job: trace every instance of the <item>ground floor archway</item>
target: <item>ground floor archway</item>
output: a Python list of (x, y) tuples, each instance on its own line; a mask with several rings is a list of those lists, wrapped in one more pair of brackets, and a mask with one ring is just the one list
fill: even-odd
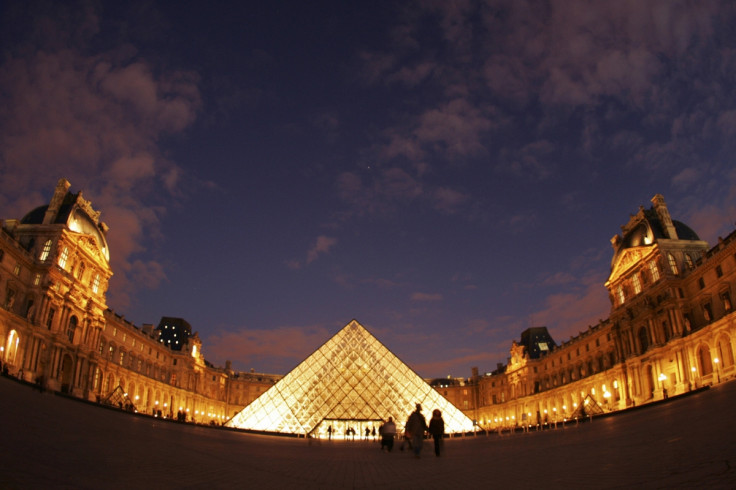
[[(379, 428), (385, 422), (379, 419), (358, 420), (354, 419), (323, 419), (321, 423), (317, 425), (310, 435), (315, 438), (324, 439), (330, 438), (330, 427), (332, 432), (331, 436), (333, 440), (360, 440), (377, 438), (379, 435)], [(366, 437), (366, 428), (369, 434)]]

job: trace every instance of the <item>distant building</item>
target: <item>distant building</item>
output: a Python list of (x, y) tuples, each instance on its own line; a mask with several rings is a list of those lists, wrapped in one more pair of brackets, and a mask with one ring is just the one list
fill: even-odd
[(159, 335), (159, 342), (165, 345), (172, 350), (176, 351), (180, 351), (187, 345), (192, 332), (191, 325), (182, 318), (166, 317), (162, 317), (157, 328)]
[[(609, 316), (562, 343), (555, 342), (545, 326), (522, 331), (519, 342), (512, 342), (508, 361), (481, 375), (476, 367), (469, 378), (429, 379), (431, 387), (484, 429), (544, 426), (572, 418), (641, 405), (735, 377), (734, 348), (736, 325), (733, 302), (736, 289), (736, 231), (709, 247), (690, 227), (671, 218), (662, 195), (655, 195), (650, 209), (641, 208), (612, 240), (613, 252), (610, 274), (605, 284), (612, 304)], [(8, 373), (45, 388), (162, 417), (186, 416), (186, 421), (223, 424), (281, 380), (284, 375), (232, 371), (230, 364), (217, 368), (204, 359), (202, 341), (183, 318), (163, 317), (156, 328), (149, 324), (138, 327), (108, 308), (105, 295), (111, 275), (106, 225), (81, 192), (69, 193), (70, 183), (61, 178), (49, 203), (32, 210), (24, 218), (0, 221), (0, 361)]]

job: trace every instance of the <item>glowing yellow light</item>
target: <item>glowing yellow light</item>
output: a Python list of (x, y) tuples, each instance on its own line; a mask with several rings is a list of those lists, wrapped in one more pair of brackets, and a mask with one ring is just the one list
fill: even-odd
[[(473, 421), (443, 397), (392, 353), (356, 321), (352, 321), (279, 381), (226, 423), (230, 427), (276, 432), (299, 434), (317, 429), (325, 414), (340, 412), (346, 420), (362, 420), (377, 409), (396, 420), (405, 420), (418, 400), (429, 411), (436, 408), (442, 411), (447, 433), (469, 432), (474, 429)], [(305, 402), (296, 414), (290, 408), (298, 398)], [(343, 389), (349, 390), (346, 397)]]

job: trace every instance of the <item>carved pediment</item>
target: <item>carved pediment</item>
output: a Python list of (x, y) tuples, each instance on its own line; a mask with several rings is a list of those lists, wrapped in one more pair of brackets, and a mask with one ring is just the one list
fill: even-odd
[(91, 236), (87, 235), (80, 235), (78, 239), (78, 243), (89, 253), (95, 257), (99, 258), (103, 258), (102, 254), (99, 247), (99, 244), (95, 238)]
[(638, 247), (636, 248), (630, 248), (623, 251), (619, 256), (616, 262), (613, 266), (612, 271), (607, 282), (612, 282), (614, 281), (624, 274), (634, 266), (642, 262), (645, 256), (645, 250), (650, 252), (651, 248), (647, 247), (647, 248)]

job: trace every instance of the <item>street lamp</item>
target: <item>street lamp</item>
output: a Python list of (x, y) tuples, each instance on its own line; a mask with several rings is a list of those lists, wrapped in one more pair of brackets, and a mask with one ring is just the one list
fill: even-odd
[(719, 364), (719, 358), (717, 357), (713, 359), (716, 366), (717, 382), (720, 383), (720, 379)]
[(660, 373), (658, 378), (662, 386), (663, 399), (664, 399), (668, 398), (668, 396), (666, 388), (664, 384), (665, 380), (666, 382), (667, 377), (664, 373)]

